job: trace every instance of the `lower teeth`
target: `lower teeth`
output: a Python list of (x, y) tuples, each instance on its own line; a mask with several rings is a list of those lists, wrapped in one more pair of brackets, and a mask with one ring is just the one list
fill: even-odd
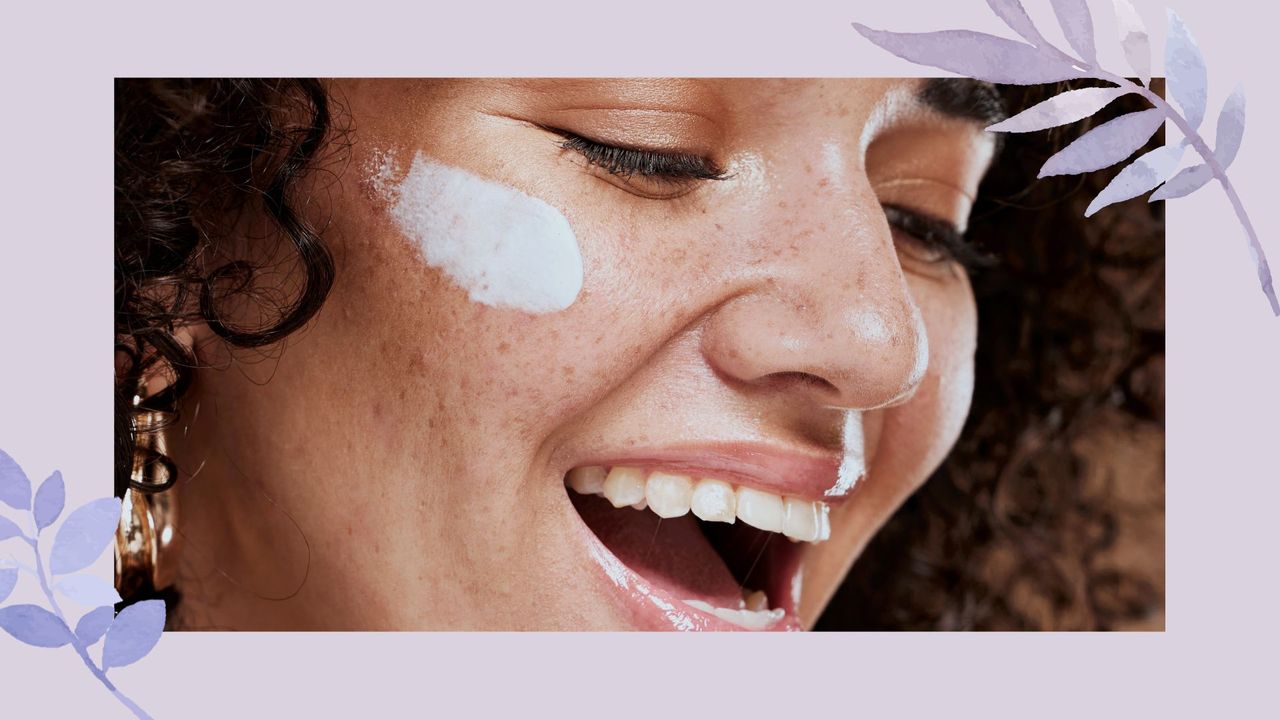
[[(715, 607), (703, 601), (690, 599), (683, 601), (688, 605), (702, 611), (713, 615), (725, 621), (749, 630), (763, 630), (780, 621), (785, 616), (785, 611), (780, 608), (769, 610), (733, 609)], [(752, 596), (764, 594), (758, 591)]]

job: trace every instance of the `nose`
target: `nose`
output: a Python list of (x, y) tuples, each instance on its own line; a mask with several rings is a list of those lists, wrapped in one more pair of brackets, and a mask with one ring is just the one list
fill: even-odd
[(811, 175), (771, 186), (794, 200), (761, 203), (772, 209), (743, 242), (751, 244), (759, 262), (748, 287), (715, 310), (704, 327), (700, 346), (707, 361), (728, 380), (755, 388), (795, 393), (817, 405), (861, 410), (883, 407), (910, 396), (924, 377), (928, 361), (928, 346), (923, 319), (911, 294), (883, 212), (863, 172), (840, 167), (827, 171), (840, 174), (823, 182)]

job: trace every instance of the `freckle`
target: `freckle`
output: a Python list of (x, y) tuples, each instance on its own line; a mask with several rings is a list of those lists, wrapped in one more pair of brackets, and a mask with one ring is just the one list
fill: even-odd
[(813, 170), (811, 164), (806, 162), (804, 165), (804, 170), (806, 174), (812, 174)]
[(562, 367), (562, 371), (565, 376), (568, 377), (573, 375), (575, 371), (574, 367), (567, 365)]
[(508, 352), (510, 348), (510, 344), (504, 341), (500, 343), (497, 349), (499, 353), (504, 354)]
[(778, 207), (784, 209), (788, 207), (788, 203), (785, 201), (779, 201), (778, 203)]
[(598, 345), (603, 342), (605, 336), (603, 334), (597, 336), (594, 341), (594, 344)]
[(384, 413), (384, 409), (381, 402), (375, 402), (372, 407), (372, 413), (375, 419), (379, 419), (383, 417)]
[(823, 188), (827, 187), (829, 184), (829, 179), (825, 178), (821, 178), (818, 183), (818, 187)]
[(352, 527), (348, 525), (346, 528), (346, 534), (350, 537), (353, 533)]
[(866, 278), (863, 273), (859, 273), (856, 278), (856, 283), (857, 289), (861, 292), (865, 291), (866, 287)]

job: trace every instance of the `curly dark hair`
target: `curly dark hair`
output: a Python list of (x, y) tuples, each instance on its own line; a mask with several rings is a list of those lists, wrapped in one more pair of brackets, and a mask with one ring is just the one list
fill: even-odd
[[(996, 165), (983, 182), (969, 236), (998, 262), (973, 274), (980, 326), (974, 404), (963, 435), (947, 462), (872, 540), (818, 624), (819, 629), (1016, 629), (1129, 627), (1163, 608), (1163, 569), (1114, 561), (1114, 550), (1137, 544), (1163, 558), (1163, 225), (1161, 204), (1135, 200), (1108, 208), (1086, 223), (1082, 209), (1118, 170), (1034, 181), (1036, 171), (1049, 155), (1089, 126), (1087, 121), (1052, 132), (1008, 136)], [(320, 308), (333, 282), (334, 264), (319, 235), (298, 213), (302, 179), (345, 145), (341, 114), (318, 80), (125, 80), (116, 81), (116, 493), (163, 491), (133, 480), (135, 454), (155, 425), (139, 425), (142, 413), (160, 412), (171, 424), (195, 360), (172, 335), (183, 322), (199, 321), (232, 346), (271, 346), (304, 326)], [(220, 308), (238, 297), (258, 301), (253, 278), (263, 269), (222, 247), (231, 227), (247, 212), (267, 218), (295, 255), (300, 285), (256, 327), (236, 326)], [(1117, 446), (1098, 443), (1100, 434), (1128, 448), (1127, 461), (1155, 467), (1155, 535), (1139, 544), (1127, 530), (1136, 523), (1120, 499), (1133, 478), (1095, 462)], [(1063, 86), (1001, 87), (1011, 112), (1050, 96)], [(164, 391), (135, 400), (140, 379), (160, 371), (171, 381)], [(1138, 108), (1142, 101), (1134, 96), (1115, 102), (1092, 123)], [(120, 590), (128, 601), (156, 594), (146, 583)], [(169, 463), (162, 455), (149, 451), (145, 462)]]
[[(115, 86), (115, 333), (116, 367), (115, 424), (115, 495), (122, 496), (128, 488), (147, 493), (166, 491), (178, 475), (170, 460), (141, 439), (177, 421), (177, 402), (188, 386), (196, 358), (173, 337), (176, 326), (198, 320), (233, 347), (260, 347), (280, 341), (306, 324), (322, 305), (334, 280), (334, 263), (317, 230), (304, 221), (295, 208), (298, 181), (319, 162), (335, 135), (329, 93), (317, 79), (221, 80), (117, 79)], [(254, 293), (255, 264), (231, 257), (224, 246), (229, 230), (244, 212), (268, 218), (296, 254), (301, 284), (292, 297), (270, 308), (271, 317), (256, 327), (239, 327), (225, 321), (222, 307), (237, 296)], [(164, 464), (166, 472), (139, 475), (165, 479), (160, 484), (135, 480), (135, 464)], [(162, 390), (141, 398), (140, 381), (158, 375), (168, 381)], [(125, 596), (146, 596), (156, 591), (146, 585), (120, 588)]]
[[(1092, 125), (1148, 106), (1138, 96), (1127, 96), (1087, 120), (1047, 132), (1005, 135), (1002, 154), (981, 185), (968, 237), (996, 261), (972, 273), (979, 323), (973, 405), (962, 436), (942, 467), (877, 533), (856, 563), (817, 627), (821, 629), (988, 629), (992, 630), (1158, 628), (1163, 624), (1164, 205), (1139, 198), (1107, 208), (1086, 221), (1082, 212), (1123, 165), (1084, 175), (1033, 180), (1046, 159)], [(1099, 83), (999, 88), (1009, 108), (1016, 113), (1065, 89)], [(1144, 149), (1163, 145), (1162, 131)]]

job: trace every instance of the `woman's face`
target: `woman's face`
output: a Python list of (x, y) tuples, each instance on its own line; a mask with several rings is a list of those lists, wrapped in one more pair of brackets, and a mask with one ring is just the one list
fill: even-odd
[[(563, 80), (343, 81), (329, 86), (353, 128), (348, 162), (313, 175), (298, 207), (323, 233), (337, 264), (337, 281), (316, 322), (281, 350), (229, 353), (197, 326), (190, 333), (206, 363), (184, 405), (185, 433), (170, 432), (175, 457), (191, 477), (181, 489), (184, 617), (193, 624), (246, 628), (457, 629), (810, 628), (865, 542), (944, 457), (963, 425), (971, 392), (976, 313), (967, 276), (937, 243), (949, 224), (961, 229), (994, 147), (979, 125), (920, 99), (922, 80), (742, 80)], [(286, 266), (260, 280), (288, 294)]]

